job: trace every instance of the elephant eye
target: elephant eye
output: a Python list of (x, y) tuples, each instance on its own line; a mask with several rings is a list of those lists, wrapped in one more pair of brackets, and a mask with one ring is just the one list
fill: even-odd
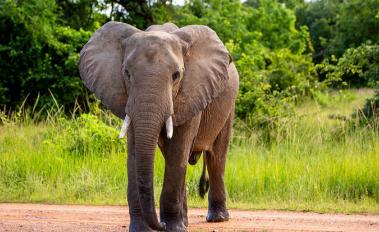
[(180, 78), (180, 72), (178, 71), (176, 71), (172, 76), (173, 81), (178, 80), (176, 79)]

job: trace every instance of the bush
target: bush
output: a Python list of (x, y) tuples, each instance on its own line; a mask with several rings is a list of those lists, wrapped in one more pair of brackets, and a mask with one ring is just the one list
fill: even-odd
[(85, 92), (79, 76), (77, 65), (80, 50), (89, 38), (92, 33), (82, 29), (76, 30), (66, 25), (59, 19), (60, 13), (60, 9), (55, 1), (51, 0), (45, 1), (36, 0), (24, 1), (19, 1), (5, 0), (0, 3), (0, 30), (6, 32), (0, 35), (0, 106), (6, 106), (13, 109), (20, 105), (24, 99), (28, 96), (28, 101), (33, 102), (39, 97), (39, 108), (52, 104), (49, 90), (54, 93), (59, 104), (65, 105), (71, 107), (74, 105), (75, 99), (85, 99)]
[(347, 85), (351, 87), (360, 87), (364, 86), (375, 87), (379, 87), (379, 44), (374, 44), (366, 43), (356, 48), (347, 49), (340, 59), (333, 57), (324, 61), (323, 63), (316, 66), (321, 78), (320, 80), (328, 82), (330, 86), (338, 87), (342, 87)]
[[(278, 118), (288, 116), (294, 113), (293, 108), (297, 102), (301, 101), (306, 96), (311, 95), (318, 90), (319, 86), (315, 76), (315, 70), (310, 57), (303, 55), (293, 53), (288, 49), (280, 49), (276, 51), (272, 51), (258, 43), (254, 43), (249, 46), (246, 53), (242, 52), (241, 58), (235, 62), (240, 75), (240, 89), (236, 106), (236, 114), (240, 119), (247, 120), (249, 126), (258, 127), (274, 126), (279, 122)], [(226, 44), (232, 53), (238, 49), (236, 45), (230, 43)]]
[(379, 129), (379, 91), (377, 91), (374, 97), (367, 99), (363, 107), (363, 108), (360, 109), (353, 113), (353, 117), (357, 120), (360, 125), (368, 126), (371, 128)]
[(46, 137), (44, 143), (52, 146), (56, 149), (65, 151), (69, 154), (80, 156), (84, 154), (89, 154), (105, 156), (111, 153), (120, 152), (126, 152), (126, 140), (122, 140), (118, 138), (118, 131), (115, 126), (110, 126), (103, 122), (99, 117), (92, 114), (81, 114), (78, 118), (72, 119), (60, 118), (57, 123), (58, 130), (51, 131), (45, 135)]
[(314, 60), (316, 63), (320, 63), (326, 58), (330, 58), (332, 54), (339, 58), (347, 49), (357, 47), (366, 42), (371, 41), (375, 42), (379, 40), (379, 20), (376, 16), (379, 5), (379, 0), (348, 0), (344, 1), (338, 0), (318, 0), (316, 1), (305, 1), (296, 8), (297, 22), (298, 27), (305, 25), (309, 28), (313, 45), (315, 49)]

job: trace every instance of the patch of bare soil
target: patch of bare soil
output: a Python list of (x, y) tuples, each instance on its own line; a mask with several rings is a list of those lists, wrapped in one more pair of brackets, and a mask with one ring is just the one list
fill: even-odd
[[(127, 206), (89, 206), (67, 205), (20, 204), (0, 204), (0, 231), (76, 231), (127, 231), (129, 221)], [(353, 231), (379, 231), (379, 215), (354, 215), (332, 214), (305, 213), (276, 211), (250, 211), (230, 210), (231, 218), (229, 222), (215, 223), (208, 223), (205, 221), (206, 209), (189, 209), (189, 231)]]

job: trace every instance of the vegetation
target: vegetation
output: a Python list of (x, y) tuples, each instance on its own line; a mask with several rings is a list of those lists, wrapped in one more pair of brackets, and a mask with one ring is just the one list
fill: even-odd
[[(77, 63), (80, 49), (95, 30), (107, 21), (112, 19), (126, 22), (143, 29), (152, 24), (170, 21), (180, 26), (191, 24), (205, 24), (214, 29), (227, 46), (233, 57), (241, 76), (241, 85), (236, 112), (239, 118), (246, 121), (250, 126), (271, 127), (271, 119), (292, 114), (294, 106), (307, 96), (313, 96), (315, 92), (324, 91), (329, 87), (345, 88), (347, 86), (377, 86), (378, 66), (378, 58), (379, 20), (377, 16), (379, 5), (379, 0), (362, 1), (352, 0), (347, 1), (325, 0), (306, 2), (299, 0), (283, 0), (279, 1), (261, 0), (250, 0), (242, 3), (238, 0), (190, 0), (181, 6), (173, 5), (171, 1), (128, 1), (112, 0), (102, 1), (90, 0), (70, 1), (39, 0), (25, 1), (4, 0), (0, 5), (0, 28), (5, 32), (0, 37), (0, 53), (3, 58), (0, 62), (0, 106), (5, 107), (10, 111), (15, 110), (27, 97), (26, 105), (30, 105), (39, 99), (36, 109), (50, 106), (55, 103), (49, 100), (51, 91), (58, 102), (68, 112), (78, 105), (85, 111), (89, 110), (87, 103), (94, 100), (93, 95), (88, 95), (79, 78)], [(353, 10), (355, 17), (350, 17)]]
[[(242, 121), (236, 122), (236, 129), (229, 156), (225, 179), (228, 192), (228, 204), (232, 207), (262, 209), (282, 209), (351, 212), (379, 212), (379, 131), (362, 129), (352, 130), (348, 127), (349, 122), (334, 119), (328, 116), (337, 110), (348, 119), (353, 108), (361, 105), (366, 97), (371, 95), (372, 91), (347, 91), (339, 93), (334, 93), (324, 97), (329, 99), (329, 105), (321, 105), (312, 99), (296, 109), (300, 117), (286, 119), (276, 130), (272, 130), (274, 140), (269, 143), (259, 136), (259, 131), (248, 131)], [(125, 204), (125, 185), (127, 181), (125, 165), (126, 148), (124, 140), (118, 140), (116, 128), (120, 128), (119, 122), (107, 113), (84, 114), (76, 118), (63, 117), (53, 109), (49, 113), (56, 116), (49, 121), (41, 123), (33, 121), (33, 115), (9, 118), (5, 125), (0, 128), (0, 201), (66, 203), (117, 204)], [(201, 172), (201, 164), (189, 168), (187, 179), (187, 188), (191, 206), (206, 206), (206, 199), (201, 199), (198, 195), (198, 182)], [(159, 195), (163, 180), (164, 162), (161, 155), (157, 155), (155, 165), (155, 193)]]
[(364, 126), (368, 129), (374, 129), (374, 130), (378, 127), (379, 123), (379, 92), (377, 91), (374, 97), (368, 99), (367, 98), (363, 108), (355, 111), (353, 115), (353, 116), (360, 124)]
[(311, 35), (312, 43), (315, 49), (314, 58), (317, 63), (321, 62), (325, 58), (335, 55), (339, 57), (344, 53), (346, 49), (356, 47), (363, 43), (370, 41), (377, 44), (379, 37), (379, 21), (377, 17), (379, 6), (379, 1), (375, 0), (367, 0), (363, 1), (357, 0), (349, 0), (345, 1), (335, 0), (320, 0), (305, 4), (298, 4), (296, 9), (297, 21), (297, 26), (306, 25), (309, 29)]
[(361, 86), (379, 87), (379, 45), (363, 44), (356, 48), (348, 48), (343, 55), (338, 60), (334, 55), (329, 59), (325, 59), (323, 63), (316, 66), (320, 74), (320, 78), (327, 80), (332, 85), (336, 87), (348, 86), (351, 87), (363, 87)]
[[(174, 5), (172, 0), (136, 1), (112, 0), (27, 0), (2, 0), (0, 4), (0, 34), (0, 139), (0, 201), (19, 201), (75, 203), (123, 204), (125, 200), (125, 183), (127, 179), (125, 167), (126, 145), (116, 137), (120, 121), (108, 113), (83, 86), (79, 76), (77, 65), (80, 50), (95, 30), (109, 20), (122, 21), (143, 29), (150, 25), (170, 21), (180, 26), (191, 24), (205, 24), (216, 31), (230, 52), (240, 74), (240, 91), (237, 99), (235, 133), (228, 162), (226, 180), (230, 203), (233, 207), (355, 212), (378, 212), (379, 192), (379, 160), (378, 93), (374, 96), (372, 89), (379, 87), (379, 0), (322, 0), (314, 1), (292, 0), (247, 0), (242, 3), (238, 0), (188, 0), (182, 5)], [(189, 168), (187, 184), (192, 206), (205, 206), (206, 202), (196, 196), (200, 167)], [(156, 165), (156, 188), (160, 188), (163, 169), (163, 158), (158, 155)]]

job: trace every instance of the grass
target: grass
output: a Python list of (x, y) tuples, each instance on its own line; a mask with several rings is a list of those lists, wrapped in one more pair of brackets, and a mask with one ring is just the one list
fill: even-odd
[[(352, 129), (347, 119), (355, 108), (362, 105), (365, 98), (373, 94), (371, 90), (351, 90), (317, 96), (315, 100), (309, 100), (299, 106), (295, 117), (282, 119), (278, 128), (269, 131), (271, 141), (264, 139), (260, 130), (248, 130), (241, 121), (236, 120), (236, 127), (228, 158), (225, 180), (227, 186), (229, 207), (247, 209), (269, 209), (351, 213), (356, 212), (379, 213), (379, 130), (369, 130), (365, 127)], [(126, 155), (125, 142), (117, 139), (119, 121), (108, 115), (95, 111), (95, 115), (83, 115), (77, 118), (62, 118), (58, 114), (43, 122), (35, 122), (23, 114), (6, 120), (0, 128), (0, 202), (35, 202), (69, 204), (109, 204), (122, 205), (126, 204), (126, 195), (125, 186), (127, 182), (125, 163)], [(188, 166), (187, 183), (188, 198), (190, 207), (207, 207), (207, 200), (199, 198), (197, 187), (202, 165)], [(155, 165), (155, 193), (158, 200), (163, 179), (164, 161), (158, 150)]]

